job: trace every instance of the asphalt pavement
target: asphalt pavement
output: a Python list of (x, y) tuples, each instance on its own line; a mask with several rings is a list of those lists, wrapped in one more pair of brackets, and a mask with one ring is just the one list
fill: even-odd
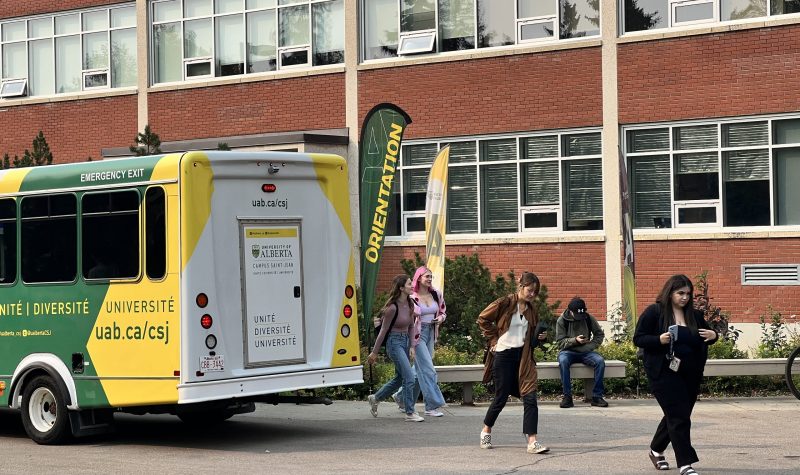
[[(321, 473), (506, 474), (518, 473), (613, 474), (657, 473), (645, 453), (661, 413), (654, 399), (610, 400), (609, 408), (599, 408), (580, 403), (569, 409), (560, 409), (557, 402), (540, 402), (539, 439), (552, 450), (544, 455), (528, 455), (521, 429), (522, 405), (510, 402), (499, 418), (493, 432), (494, 450), (481, 450), (478, 445), (481, 423), (487, 406), (448, 406), (442, 418), (429, 418), (419, 423), (404, 422), (403, 415), (390, 403), (380, 403), (378, 419), (371, 416), (367, 402), (339, 401), (330, 406), (302, 405), (258, 405), (257, 412), (238, 416), (218, 426), (191, 428), (172, 416), (145, 416), (117, 415), (116, 434), (84, 439), (67, 446), (41, 447), (26, 438), (17, 413), (0, 410), (0, 473), (189, 473), (193, 474), (264, 473), (317, 474)], [(759, 475), (800, 475), (800, 401), (788, 398), (734, 398), (730, 399), (703, 399), (696, 405), (693, 420), (693, 442), (701, 460), (695, 467), (700, 474)], [(662, 474), (678, 474), (671, 448), (666, 455), (673, 469)]]

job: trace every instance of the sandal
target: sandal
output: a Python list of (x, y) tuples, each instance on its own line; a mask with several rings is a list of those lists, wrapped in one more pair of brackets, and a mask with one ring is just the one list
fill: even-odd
[[(659, 456), (653, 455), (652, 451), (648, 449), (648, 455), (656, 470), (669, 470), (669, 465), (664, 456)], [(687, 474), (681, 473), (681, 475), (694, 475), (690, 472), (687, 472)]]
[(680, 475), (700, 475), (690, 466), (680, 471)]

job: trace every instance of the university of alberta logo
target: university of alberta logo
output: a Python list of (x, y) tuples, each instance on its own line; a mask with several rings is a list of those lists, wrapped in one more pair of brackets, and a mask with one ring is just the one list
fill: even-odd
[(260, 245), (252, 245), (252, 254), (254, 258), (258, 258), (260, 256), (261, 250)]

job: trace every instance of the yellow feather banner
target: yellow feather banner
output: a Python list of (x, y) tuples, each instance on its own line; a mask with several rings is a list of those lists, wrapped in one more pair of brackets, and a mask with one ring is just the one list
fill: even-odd
[(426, 265), (431, 271), (433, 275), (433, 287), (442, 292), (444, 291), (444, 267), (447, 199), (447, 182), (450, 145), (441, 149), (434, 161), (429, 177), (426, 201), (425, 216), (426, 248)]

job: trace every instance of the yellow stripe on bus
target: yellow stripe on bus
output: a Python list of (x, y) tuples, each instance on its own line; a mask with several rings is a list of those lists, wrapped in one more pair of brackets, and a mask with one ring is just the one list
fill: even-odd
[(183, 233), (181, 256), (182, 260), (182, 271), (186, 268), (200, 239), (210, 216), (212, 196), (214, 191), (213, 180), (213, 171), (208, 156), (201, 152), (191, 152), (186, 154), (181, 162), (182, 187), (181, 198), (183, 209), (181, 226)]
[(17, 193), (20, 189), (22, 183), (27, 175), (33, 168), (11, 169), (5, 172), (0, 179), (0, 193)]

